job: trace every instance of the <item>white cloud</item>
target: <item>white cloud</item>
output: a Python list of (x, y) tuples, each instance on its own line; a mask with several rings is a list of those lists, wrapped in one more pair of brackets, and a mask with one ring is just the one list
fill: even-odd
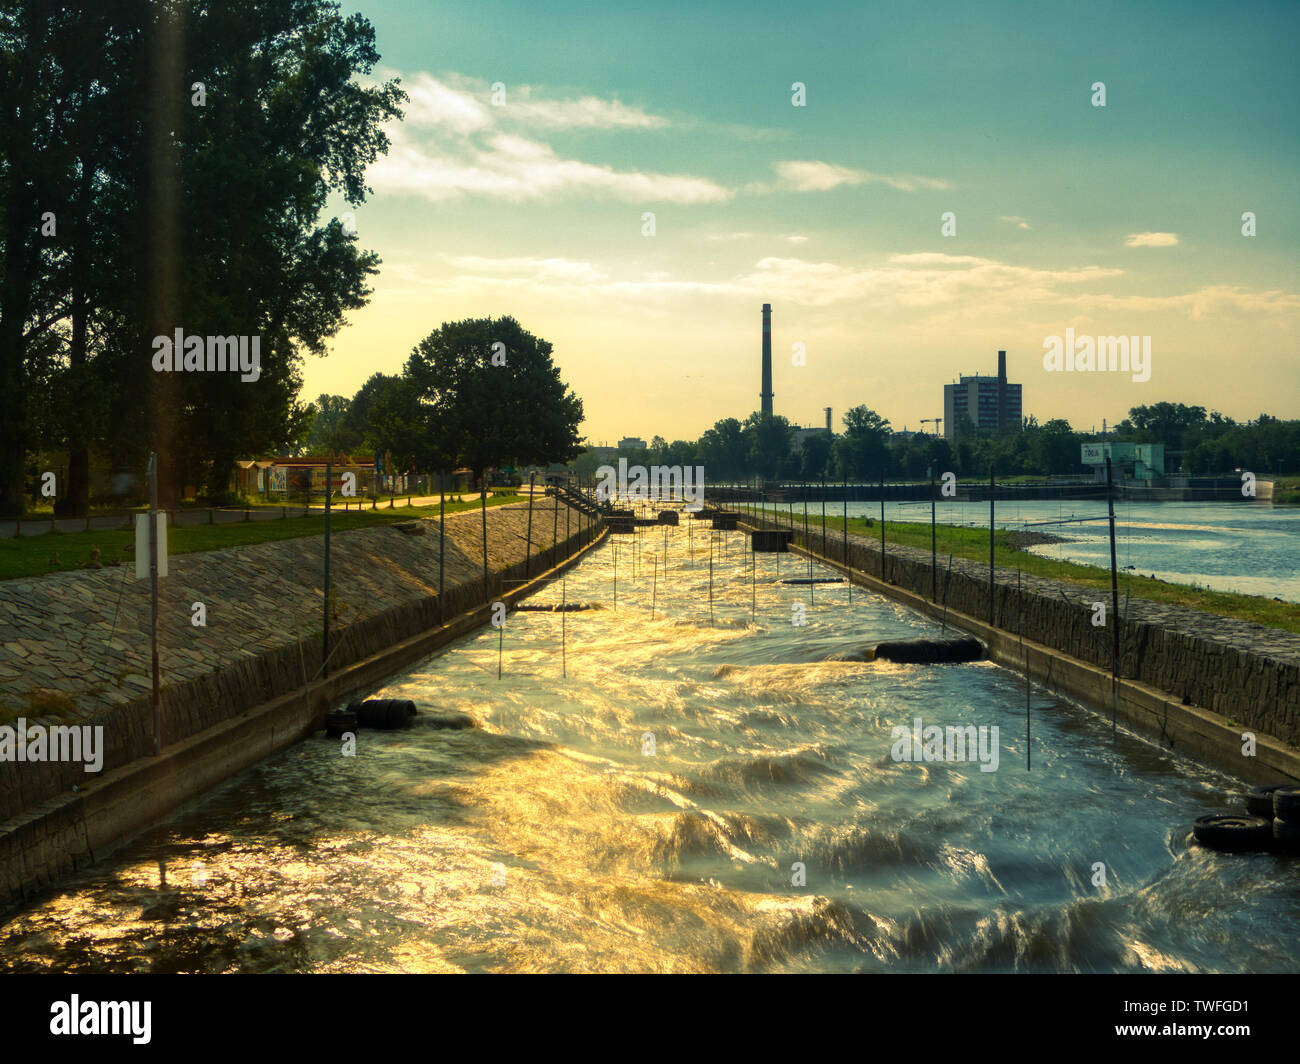
[(465, 91), (425, 74), (419, 74), (403, 86), (410, 98), (404, 109), (404, 121), (408, 126), (420, 128), (442, 128), (462, 137), (493, 126), (494, 121), (492, 111), (487, 102), (487, 96)]
[(441, 78), (422, 72), (402, 81), (410, 99), (405, 109), (405, 123), (425, 128), (442, 127), (463, 135), (497, 125), (508, 124), (530, 128), (577, 129), (660, 128), (669, 125), (668, 119), (613, 100), (587, 96), (576, 99), (548, 99), (530, 85), (506, 86), (504, 104), (494, 105), (491, 85), (485, 80), (450, 73)]
[(520, 202), (575, 196), (612, 198), (639, 204), (662, 202), (688, 204), (725, 202), (732, 191), (706, 178), (621, 168), (565, 156), (536, 136), (542, 130), (645, 130), (668, 126), (667, 119), (618, 102), (587, 96), (576, 99), (548, 99), (530, 85), (506, 86), (506, 104), (493, 107), (490, 83), (453, 74), (438, 78), (422, 72), (409, 81), (405, 122), (389, 124), (390, 150), (368, 169), (367, 178), (376, 190), (416, 196), (439, 203), (470, 195)]
[(681, 300), (700, 299), (716, 302), (770, 301), (809, 307), (835, 307), (850, 310), (920, 309), (927, 320), (948, 318), (960, 322), (975, 316), (1023, 320), (1026, 315), (1058, 317), (1064, 308), (1073, 315), (1097, 312), (1175, 313), (1195, 320), (1242, 314), (1294, 315), (1300, 311), (1300, 294), (1278, 290), (1253, 291), (1231, 286), (1211, 286), (1171, 296), (1143, 296), (1079, 290), (1126, 275), (1122, 269), (1097, 267), (1037, 269), (980, 257), (926, 252), (892, 254), (877, 265), (852, 265), (773, 256), (759, 259), (748, 273), (723, 277), (679, 276), (662, 269), (631, 271), (616, 260), (606, 264), (556, 257), (441, 255), (442, 270), (425, 263), (385, 262), (385, 294), (426, 302), (431, 296), (458, 301), (521, 295), (578, 308), (598, 303), (622, 313), (680, 311)]
[(807, 242), (809, 238), (805, 235), (799, 234), (791, 234), (784, 237), (785, 240), (790, 243), (799, 244)]
[(948, 182), (938, 179), (913, 175), (883, 175), (820, 161), (782, 161), (773, 165), (782, 183), (779, 187), (800, 192), (831, 190), (841, 185), (884, 184), (901, 191), (915, 191), (919, 189), (945, 189), (951, 186)]
[(1125, 247), (1165, 247), (1178, 245), (1179, 241), (1177, 234), (1158, 232), (1131, 233), (1125, 239)]
[(646, 129), (661, 128), (670, 124), (666, 117), (646, 113), (638, 108), (627, 106), (616, 100), (603, 100), (596, 97), (588, 96), (573, 100), (550, 100), (533, 98), (533, 88), (522, 85), (518, 90), (507, 89), (506, 104), (501, 108), (503, 119), (523, 123), (531, 127), (609, 129)]
[(681, 278), (661, 270), (633, 274), (595, 263), (560, 258), (444, 256), (450, 274), (436, 278), (420, 267), (384, 266), (396, 281), (413, 285), (412, 290), (432, 288), (443, 294), (481, 294), (494, 287), (583, 302), (599, 299), (617, 300), (629, 305), (695, 295), (729, 299), (767, 299), (778, 293), (781, 302), (820, 307), (843, 303), (883, 306), (947, 308), (975, 303), (986, 310), (990, 305), (1068, 302), (1061, 289), (1121, 275), (1123, 270), (1088, 267), (1080, 269), (1046, 270), (1015, 266), (986, 258), (928, 253), (890, 255), (881, 266), (853, 266), (769, 256), (759, 260), (748, 274), (721, 279)]
[(1092, 267), (1070, 270), (1039, 270), (971, 256), (951, 256), (939, 253), (892, 254), (884, 266), (858, 267), (774, 257), (761, 259), (744, 283), (767, 293), (780, 292), (783, 298), (803, 305), (824, 306), (847, 301), (910, 307), (945, 306), (969, 301), (985, 304), (992, 300), (1019, 304), (1058, 300), (1058, 286), (1084, 283), (1121, 275), (1121, 270)]
[(495, 276), (512, 274), (546, 282), (571, 282), (583, 284), (597, 283), (607, 279), (607, 273), (587, 262), (557, 258), (513, 257), (501, 258), (491, 258), (480, 256), (443, 256), (444, 260), (461, 273)]
[(999, 220), (1005, 222), (1015, 224), (1019, 229), (1028, 230), (1031, 228), (1026, 219), (1019, 216), (1001, 216)]
[(367, 178), (377, 190), (415, 195), (439, 203), (470, 194), (516, 202), (535, 201), (569, 195), (602, 196), (639, 204), (666, 202), (689, 204), (724, 202), (732, 193), (710, 180), (693, 176), (629, 170), (562, 157), (549, 145), (510, 132), (435, 144), (414, 143), (400, 127), (390, 130), (391, 148), (367, 170)]
[(1300, 311), (1300, 294), (1279, 290), (1251, 291), (1235, 286), (1213, 285), (1192, 292), (1167, 296), (1116, 295), (1101, 293), (1075, 297), (1068, 301), (1093, 308), (1110, 310), (1115, 309), (1146, 312), (1175, 311), (1184, 313), (1194, 320), (1201, 320), (1215, 315), (1234, 312), (1242, 312), (1254, 315), (1271, 313), (1294, 314)]

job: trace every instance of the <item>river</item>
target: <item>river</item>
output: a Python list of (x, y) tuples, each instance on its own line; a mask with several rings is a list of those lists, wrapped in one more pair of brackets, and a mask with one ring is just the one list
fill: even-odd
[[(1300, 878), (1282, 857), (1218, 855), (1188, 843), (1193, 818), (1242, 809), (1240, 784), (1126, 732), (1105, 718), (1036, 688), (1029, 692), (1033, 732), (1027, 744), (1024, 679), (988, 663), (942, 667), (826, 660), (885, 638), (937, 633), (939, 626), (877, 596), (839, 584), (804, 586), (779, 582), (811, 571), (796, 555), (750, 557), (742, 533), (715, 534), (710, 618), (708, 530), (686, 524), (612, 539), (531, 601), (598, 603), (605, 608), (571, 613), (516, 612), (394, 677), (379, 694), (416, 700), (422, 719), (409, 732), (360, 732), (355, 757), (320, 735), (248, 769), (28, 905), (7, 914), (0, 928), (0, 968), (16, 971), (132, 972), (751, 971), (1297, 971), (1293, 944), (1300, 939)], [(927, 725), (997, 728), (997, 771), (966, 762), (894, 760), (894, 726), (909, 730), (918, 717)], [(482, 727), (452, 731), (431, 726), (438, 712), (469, 713)]]
[[(1219, 503), (1118, 501), (1115, 505), (1117, 565), (1166, 581), (1300, 602), (1300, 507), (1276, 507), (1266, 502)], [(1076, 500), (997, 501), (994, 520), (998, 527), (1046, 532), (1065, 538), (1065, 542), (1032, 546), (1031, 551), (1045, 557), (1110, 568), (1109, 537), (1106, 501)], [(944, 499), (936, 505), (936, 520), (941, 523), (988, 528), (988, 503)], [(886, 503), (887, 521), (930, 522), (929, 502)], [(850, 516), (879, 517), (879, 502), (849, 503)], [(842, 515), (843, 502), (827, 503), (828, 518)], [(810, 521), (820, 522), (821, 503), (809, 504)], [(796, 518), (802, 522), (802, 503), (795, 503)]]

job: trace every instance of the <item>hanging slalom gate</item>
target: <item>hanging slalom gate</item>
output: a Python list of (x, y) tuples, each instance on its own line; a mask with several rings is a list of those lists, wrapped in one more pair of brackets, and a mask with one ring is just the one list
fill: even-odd
[(788, 553), (790, 544), (793, 538), (793, 533), (785, 529), (756, 529), (750, 533), (752, 553)]

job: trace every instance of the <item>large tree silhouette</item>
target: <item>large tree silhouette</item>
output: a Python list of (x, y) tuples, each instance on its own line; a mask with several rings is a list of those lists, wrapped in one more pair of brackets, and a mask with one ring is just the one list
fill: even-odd
[[(97, 445), (114, 465), (139, 465), (150, 446), (161, 453), (165, 496), (183, 481), (222, 490), (237, 455), (285, 446), (302, 434), (307, 410), (297, 401), (302, 354), (321, 354), (349, 310), (364, 305), (379, 259), (359, 248), (351, 227), (321, 216), (330, 192), (354, 206), (365, 200), (364, 169), (388, 147), (381, 123), (400, 115), (397, 83), (361, 84), (378, 59), (369, 22), (325, 0), (105, 0), (63, 8), (46, 0), (0, 0), (0, 132), (6, 144), (0, 174), (0, 512), (21, 512), (24, 457), (35, 445), (68, 450), (72, 482), (59, 492), (64, 509), (85, 508), (89, 450)], [(253, 384), (230, 373), (155, 374), (150, 367), (152, 335), (260, 336), (262, 376)]]
[(583, 419), (583, 403), (563, 381), (552, 359), (552, 344), (527, 332), (513, 317), (472, 319), (444, 324), (416, 345), (404, 368), (402, 389), (382, 395), (382, 410), (408, 431), (400, 438), (389, 438), (427, 468), (445, 468), (451, 462), (464, 464), (481, 477), (485, 469), (509, 463), (544, 464), (569, 461), (583, 450), (576, 430)]

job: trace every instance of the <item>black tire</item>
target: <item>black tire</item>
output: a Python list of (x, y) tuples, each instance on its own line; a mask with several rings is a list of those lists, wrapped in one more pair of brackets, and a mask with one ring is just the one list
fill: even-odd
[(1212, 815), (1199, 818), (1194, 822), (1193, 833), (1198, 843), (1208, 848), (1229, 852), (1244, 852), (1265, 851), (1271, 849), (1273, 844), (1273, 829), (1269, 821), (1261, 817), (1236, 815)]
[(359, 726), (378, 730), (396, 730), (410, 728), (413, 724), (417, 710), (413, 701), (396, 699), (372, 699), (352, 704), (347, 708), (355, 713)]
[(1273, 803), (1273, 816), (1283, 819), (1295, 824), (1300, 824), (1300, 786), (1290, 784), (1276, 789), (1272, 793)]
[(1276, 818), (1271, 821), (1275, 846), (1281, 852), (1300, 854), (1300, 823)]
[(897, 663), (959, 663), (984, 659), (985, 647), (975, 637), (955, 637), (944, 639), (921, 638), (906, 640), (888, 641), (877, 644), (869, 657), (873, 660), (887, 660)]
[(344, 733), (349, 732), (355, 733), (358, 727), (358, 719), (356, 714), (350, 710), (335, 710), (327, 713), (325, 717), (325, 729), (327, 738), (340, 738)]
[(1248, 812), (1252, 815), (1271, 820), (1274, 816), (1273, 803), (1273, 792), (1278, 789), (1290, 785), (1285, 783), (1274, 783), (1276, 784), (1260, 785), (1253, 788), (1248, 792), (1246, 801)]

